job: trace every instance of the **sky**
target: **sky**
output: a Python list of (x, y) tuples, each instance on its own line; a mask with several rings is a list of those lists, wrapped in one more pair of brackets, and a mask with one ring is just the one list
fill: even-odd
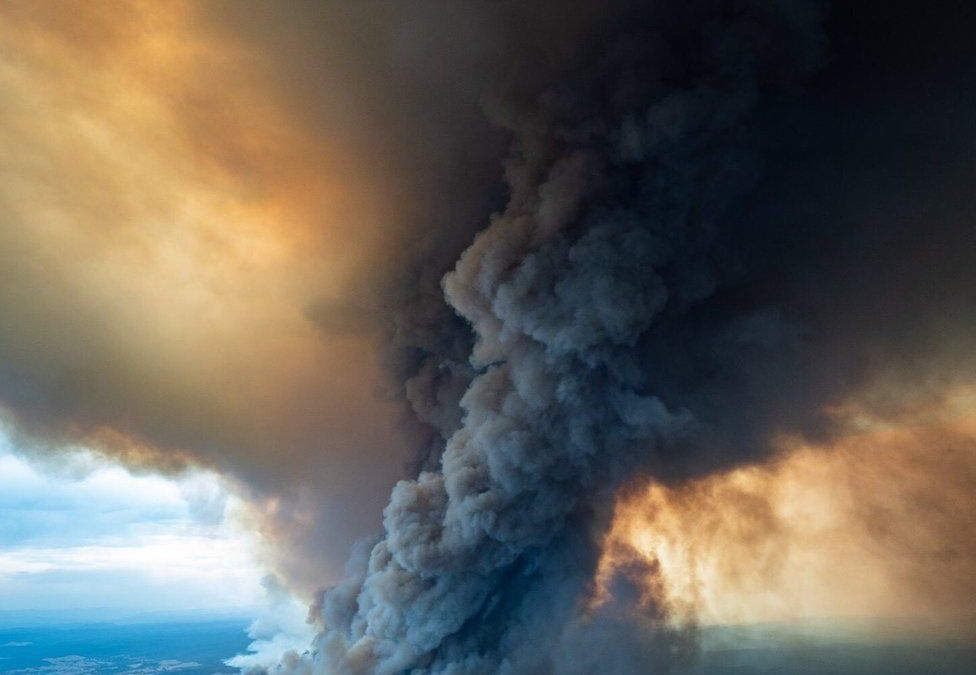
[(158, 611), (210, 610), (236, 608), (252, 610), (264, 602), (263, 571), (256, 561), (254, 536), (234, 519), (233, 511), (240, 508), (212, 473), (197, 472), (175, 480), (154, 475), (133, 475), (121, 467), (97, 460), (89, 454), (61, 458), (55, 466), (38, 466), (17, 455), (4, 438), (0, 459), (0, 589), (4, 610), (89, 610), (88, 618), (97, 617), (100, 609), (121, 610), (130, 615)]
[[(694, 0), (496, 3), (181, 0), (84, 2), (8, 0), (0, 15), (0, 608), (202, 609), (271, 603), (252, 631), (260, 645), (240, 666), (248, 675), (492, 674), (619, 675), (669, 668), (694, 652), (699, 625), (860, 616), (922, 618), (971, 644), (976, 515), (976, 237), (974, 233), (976, 13), (967, 3)], [(311, 609), (309, 626), (283, 608), (289, 596)]]

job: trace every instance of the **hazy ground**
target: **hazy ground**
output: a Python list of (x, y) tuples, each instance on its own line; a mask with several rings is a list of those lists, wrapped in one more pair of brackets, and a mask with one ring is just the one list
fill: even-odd
[(806, 621), (706, 628), (702, 630), (701, 641), (703, 650), (692, 672), (696, 675), (971, 675), (976, 670), (976, 646), (961, 637), (946, 638), (943, 632), (933, 633), (912, 622), (849, 620), (839, 621)]
[[(222, 661), (245, 650), (250, 640), (245, 633), (249, 620), (240, 613), (199, 617), (175, 614), (125, 615), (101, 614), (102, 621), (92, 622), (90, 613), (0, 612), (0, 673), (6, 675), (155, 675), (166, 673), (185, 675), (231, 674), (237, 672)], [(957, 640), (934, 639), (890, 624), (847, 622), (804, 622), (704, 628), (699, 634), (702, 650), (689, 672), (695, 675), (970, 675), (976, 663), (976, 647)]]
[[(249, 620), (239, 617), (208, 617), (201, 619), (160, 616), (122, 617), (95, 623), (70, 623), (63, 625), (42, 624), (46, 615), (34, 613), (0, 613), (0, 673), (7, 675), (155, 675), (163, 673), (177, 673), (181, 675), (205, 675), (232, 673), (237, 671), (223, 664), (224, 659), (244, 651), (250, 640), (245, 633)], [(65, 620), (73, 620), (69, 613)]]

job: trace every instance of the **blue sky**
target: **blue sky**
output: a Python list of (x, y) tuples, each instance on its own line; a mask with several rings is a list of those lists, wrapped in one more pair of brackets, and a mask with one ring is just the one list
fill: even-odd
[(264, 592), (259, 582), (264, 573), (252, 557), (256, 540), (239, 521), (239, 504), (213, 475), (199, 472), (175, 480), (153, 475), (137, 476), (84, 452), (60, 456), (44, 466), (32, 465), (16, 454), (7, 439), (0, 437), (0, 610), (47, 610), (73, 608), (123, 608), (134, 611), (199, 609), (254, 606), (262, 601)]

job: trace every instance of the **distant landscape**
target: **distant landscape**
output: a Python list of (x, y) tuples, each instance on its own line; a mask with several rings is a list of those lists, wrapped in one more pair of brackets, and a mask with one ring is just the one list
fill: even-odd
[[(4, 675), (157, 675), (168, 673), (183, 675), (231, 675), (240, 672), (223, 661), (246, 651), (250, 640), (245, 632), (250, 620), (239, 613), (194, 615), (157, 613), (134, 615), (102, 613), (103, 621), (90, 621), (91, 612), (0, 612), (0, 672)], [(847, 620), (756, 624), (747, 626), (714, 626), (700, 629), (695, 638), (702, 650), (678, 671), (695, 675), (969, 675), (976, 660), (976, 649), (959, 640), (940, 640), (889, 622), (880, 624)]]
[(976, 649), (964, 635), (966, 629), (960, 626), (961, 633), (942, 627), (937, 633), (916, 621), (845, 618), (829, 620), (805, 620), (737, 626), (714, 626), (701, 629), (699, 638), (702, 651), (689, 670), (696, 675), (971, 675), (976, 658)]
[[(115, 617), (99, 622), (72, 622), (72, 613), (68, 612), (62, 624), (56, 626), (47, 613), (0, 612), (0, 673), (7, 675), (102, 675), (114, 673), (129, 675), (155, 675), (163, 673), (177, 673), (181, 675), (222, 675), (239, 672), (223, 663), (227, 658), (245, 651), (250, 640), (245, 632), (250, 620), (240, 617), (209, 616), (196, 619), (178, 616), (154, 615)], [(48, 625), (40, 624), (46, 617)]]

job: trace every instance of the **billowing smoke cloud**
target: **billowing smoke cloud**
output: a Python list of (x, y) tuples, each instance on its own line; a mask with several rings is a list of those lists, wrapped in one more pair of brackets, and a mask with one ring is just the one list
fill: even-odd
[[(279, 571), (294, 589), (333, 582), (347, 542), (371, 529), (387, 486), (412, 456), (420, 475), (396, 485), (384, 514), (384, 535), (357, 547), (346, 581), (324, 594), (315, 616), (323, 627), (311, 653), (289, 655), (283, 671), (339, 673), (626, 673), (679, 663), (689, 655), (689, 635), (670, 625), (639, 561), (610, 581), (612, 601), (593, 604), (594, 581), (618, 486), (647, 475), (667, 486), (770, 458), (783, 434), (827, 444), (848, 431), (830, 411), (855, 403), (882, 422), (973, 377), (976, 238), (969, 195), (973, 176), (970, 14), (861, 2), (831, 10), (807, 1), (388, 3), (186, 3), (173, 0), (152, 13), (93, 5), (79, 20), (33, 3), (5, 3), (3, 78), (16, 105), (3, 109), (2, 253), (9, 280), (0, 297), (0, 404), (36, 450), (82, 443), (154, 470), (201, 463), (232, 477), (261, 513)], [(372, 395), (382, 379), (394, 404)]]
[[(846, 90), (816, 91), (798, 104), (794, 93), (824, 60), (820, 12), (813, 4), (715, 3), (648, 8), (616, 7), (575, 31), (572, 48), (552, 60), (528, 59), (486, 105), (491, 116), (513, 139), (506, 170), (510, 200), (443, 279), (446, 300), (474, 331), (469, 385), (460, 400), (461, 424), (416, 480), (399, 482), (384, 513), (385, 535), (355, 558), (351, 580), (325, 593), (320, 614), (324, 628), (310, 653), (285, 670), (332, 673), (627, 673), (671, 667), (687, 657), (687, 635), (666, 623), (655, 597), (629, 583), (643, 574), (630, 568), (611, 584), (612, 602), (588, 603), (610, 496), (623, 479), (644, 472), (672, 482), (761, 459), (772, 453), (777, 435), (791, 433), (822, 439), (841, 432), (826, 411), (856, 396), (876, 415), (894, 415), (902, 404), (941, 390), (971, 357), (952, 342), (972, 327), (958, 295), (936, 308), (915, 282), (936, 277), (969, 299), (963, 263), (950, 256), (941, 272), (897, 262), (923, 233), (897, 214), (890, 230), (876, 230), (869, 211), (892, 197), (885, 187), (852, 185), (851, 203), (838, 204), (837, 190), (813, 146), (839, 130), (809, 126), (799, 139), (794, 125)], [(972, 252), (958, 223), (944, 217), (923, 234), (941, 255), (949, 241)], [(892, 316), (887, 285), (899, 282), (902, 316)], [(835, 137), (827, 152), (851, 152), (841, 160), (848, 169), (857, 166), (856, 148), (839, 149)], [(875, 170), (871, 180), (887, 180), (900, 170), (897, 166)], [(811, 212), (823, 190), (834, 199)]]
[[(603, 526), (605, 500), (620, 479), (638, 468), (675, 461), (712, 467), (720, 463), (699, 451), (718, 430), (692, 410), (667, 403), (642, 360), (661, 324), (671, 333), (714, 296), (723, 272), (714, 263), (719, 228), (734, 201), (754, 184), (758, 173), (752, 122), (758, 108), (820, 62), (817, 12), (811, 7), (705, 6), (625, 11), (576, 38), (584, 52), (553, 65), (540, 81), (515, 82), (490, 106), (499, 123), (512, 132), (513, 150), (506, 167), (511, 196), (505, 210), (473, 242), (443, 283), (448, 303), (471, 324), (476, 339), (470, 360), (475, 372), (460, 402), (464, 420), (447, 441), (438, 466), (396, 486), (385, 512), (385, 536), (371, 549), (357, 578), (326, 593), (321, 613), (327, 628), (317, 641), (314, 669), (339, 673), (395, 672), (478, 673), (513, 672), (585, 672), (598, 661), (608, 672), (630, 672), (646, 660), (668, 662), (672, 649), (661, 649), (656, 631), (629, 630), (612, 617), (581, 618), (581, 602), (599, 550), (588, 529)], [(776, 320), (756, 313), (729, 322), (767, 322), (774, 333), (781, 329)]]

